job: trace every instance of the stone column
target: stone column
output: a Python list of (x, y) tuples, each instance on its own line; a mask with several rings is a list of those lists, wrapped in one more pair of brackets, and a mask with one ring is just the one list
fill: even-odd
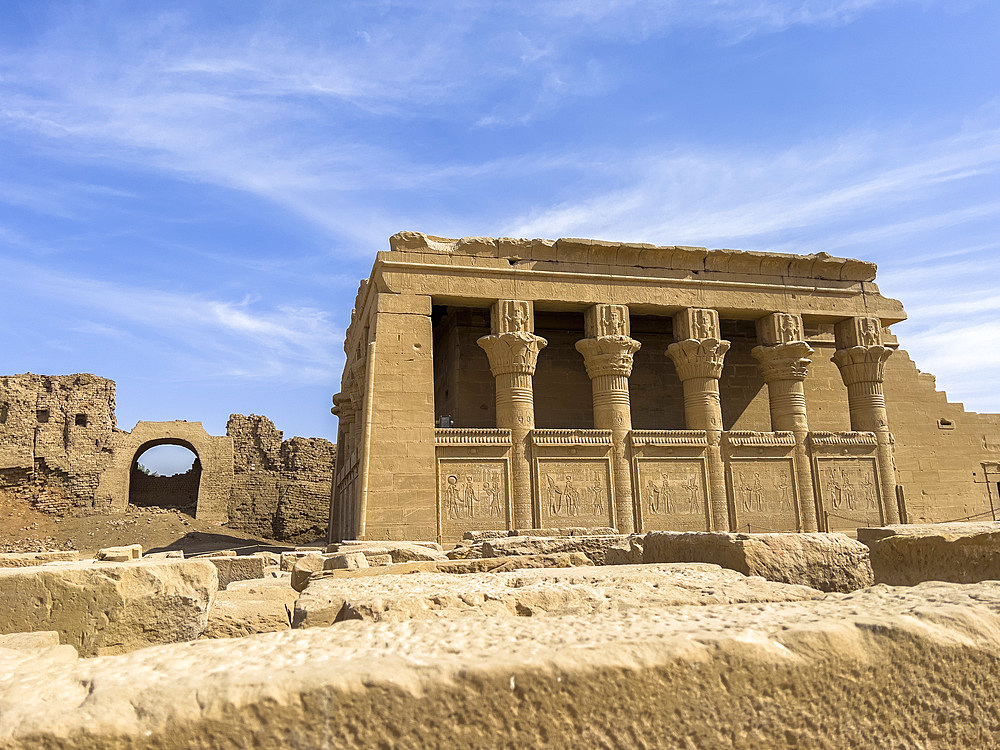
[(533, 305), (528, 301), (498, 300), (491, 309), (491, 335), (479, 338), (477, 344), (486, 351), (496, 383), (496, 411), (497, 427), (511, 430), (512, 445), (511, 456), (513, 527), (523, 529), (534, 527), (531, 470), (530, 432), (534, 429), (533, 379), (539, 351), (547, 345), (546, 340), (533, 334)]
[(599, 304), (587, 309), (585, 317), (585, 338), (576, 343), (576, 349), (583, 355), (588, 375), (592, 381), (593, 403), (595, 428), (612, 431), (612, 464), (615, 500), (614, 507), (614, 524), (620, 533), (632, 533), (635, 529), (633, 496), (629, 458), (627, 454), (627, 438), (631, 428), (631, 418), (628, 379), (631, 373), (634, 353), (640, 348), (640, 343), (629, 336), (629, 318), (627, 306)]
[(808, 424), (803, 382), (808, 372), (814, 350), (804, 341), (801, 317), (796, 314), (774, 313), (757, 321), (758, 340), (763, 343), (750, 352), (759, 361), (762, 375), (768, 387), (772, 431), (791, 431), (795, 438), (793, 460), (799, 508), (799, 531), (813, 532), (818, 530), (812, 473), (808, 449)]
[(730, 347), (730, 342), (721, 340), (718, 313), (711, 309), (690, 308), (677, 313), (673, 319), (675, 341), (665, 351), (674, 363), (683, 386), (686, 424), (688, 430), (706, 430), (708, 441), (707, 456), (709, 468), (711, 525), (714, 531), (730, 531), (724, 466), (721, 454), (722, 417), (719, 384), (725, 355)]
[(835, 326), (835, 333), (837, 349), (832, 359), (839, 369), (848, 392), (851, 426), (852, 430), (874, 432), (876, 436), (879, 477), (886, 523), (900, 523), (896, 499), (896, 481), (892, 446), (893, 438), (889, 430), (883, 387), (885, 361), (894, 351), (882, 344), (882, 327), (878, 318), (862, 317), (844, 320)]
[(338, 436), (337, 455), (332, 479), (330, 516), (328, 532), (328, 543), (354, 537), (349, 527), (352, 514), (351, 508), (357, 499), (338, 496), (338, 482), (339, 474), (351, 459), (354, 449), (354, 426), (357, 410), (351, 393), (341, 392), (334, 395), (332, 399), (334, 404), (331, 413), (338, 417)]

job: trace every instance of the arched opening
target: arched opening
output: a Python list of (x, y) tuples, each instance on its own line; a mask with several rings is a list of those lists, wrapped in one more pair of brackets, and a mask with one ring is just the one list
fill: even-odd
[(201, 462), (192, 445), (174, 438), (145, 442), (136, 452), (131, 465), (129, 481), (129, 504), (141, 507), (158, 507), (176, 509), (192, 516), (196, 514), (199, 488), (202, 470)]

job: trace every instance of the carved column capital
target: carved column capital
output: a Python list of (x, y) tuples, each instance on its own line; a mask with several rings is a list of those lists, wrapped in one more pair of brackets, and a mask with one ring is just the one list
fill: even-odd
[(513, 374), (522, 375), (533, 375), (537, 364), (538, 353), (548, 344), (545, 339), (526, 332), (493, 334), (481, 337), (477, 341), (478, 345), (485, 350), (489, 360), (492, 374), (496, 376)]
[(881, 384), (884, 379), (884, 369), (885, 363), (894, 350), (880, 344), (868, 346), (854, 346), (849, 348), (837, 350), (831, 360), (839, 367), (845, 385), (849, 387), (864, 383), (874, 383)]
[(609, 375), (629, 377), (632, 370), (634, 353), (639, 350), (641, 343), (625, 335), (607, 335), (582, 339), (576, 342), (575, 348), (583, 355), (588, 375), (591, 379)]
[(332, 399), (334, 406), (331, 410), (331, 413), (337, 416), (341, 422), (346, 424), (354, 421), (356, 416), (357, 407), (351, 394), (342, 392), (333, 395)]
[(731, 345), (729, 341), (714, 338), (706, 339), (687, 339), (670, 344), (665, 352), (673, 360), (679, 377), (682, 383), (687, 380), (697, 378), (708, 378), (717, 380), (721, 377), (725, 356)]
[(751, 352), (752, 356), (759, 361), (762, 375), (766, 383), (770, 383), (783, 380), (804, 380), (808, 373), (808, 368), (811, 363), (810, 357), (816, 352), (804, 341), (795, 341), (771, 346), (757, 346)]

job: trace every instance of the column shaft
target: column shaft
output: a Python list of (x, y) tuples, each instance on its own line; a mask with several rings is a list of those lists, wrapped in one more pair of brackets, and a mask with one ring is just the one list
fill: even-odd
[[(708, 443), (706, 454), (708, 466), (711, 526), (714, 531), (730, 531), (730, 526), (724, 464), (721, 452), (721, 438), (723, 425), (719, 386), (724, 357), (731, 343), (715, 338), (688, 338), (669, 345), (667, 353), (674, 362), (682, 382), (687, 429), (706, 431)], [(715, 311), (699, 310), (693, 318), (703, 332), (718, 333), (718, 319)], [(682, 321), (681, 332), (695, 331), (693, 323)], [(678, 319), (683, 313), (675, 317), (675, 328), (678, 328)]]
[(613, 523), (620, 533), (632, 533), (636, 528), (630, 465), (627, 444), (628, 435), (631, 430), (631, 416), (628, 378), (631, 373), (634, 352), (640, 348), (639, 342), (623, 334), (597, 336), (577, 341), (576, 348), (583, 355), (592, 386), (595, 428), (612, 431), (612, 471), (614, 487), (614, 514)]
[(813, 479), (808, 446), (808, 424), (803, 382), (807, 374), (813, 349), (803, 341), (791, 341), (771, 346), (757, 346), (751, 353), (761, 364), (761, 368), (768, 390), (772, 430), (793, 432), (795, 443), (792, 455), (798, 501), (798, 523), (800, 531), (813, 532), (818, 530)]

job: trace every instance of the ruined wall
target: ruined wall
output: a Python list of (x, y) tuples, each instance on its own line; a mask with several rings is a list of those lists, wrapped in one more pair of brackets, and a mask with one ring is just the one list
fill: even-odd
[(235, 475), (229, 510), (229, 526), (258, 535), (284, 540), (310, 540), (324, 536), (328, 523), (332, 477), (337, 446), (326, 439), (296, 437), (283, 441), (283, 433), (265, 416), (233, 414), (227, 424), (227, 435), (233, 439)]
[(94, 499), (101, 473), (111, 464), (114, 440), (118, 432), (115, 417), (115, 382), (89, 374), (55, 376), (27, 374), (0, 376), (0, 484), (26, 494), (37, 508), (50, 512), (79, 513), (107, 510)]
[(148, 475), (136, 468), (132, 470), (130, 481), (130, 502), (136, 506), (145, 507), (153, 506), (168, 508), (176, 508), (194, 516), (196, 511), (201, 473), (200, 463), (196, 459), (195, 463), (188, 471), (170, 476), (158, 476)]

